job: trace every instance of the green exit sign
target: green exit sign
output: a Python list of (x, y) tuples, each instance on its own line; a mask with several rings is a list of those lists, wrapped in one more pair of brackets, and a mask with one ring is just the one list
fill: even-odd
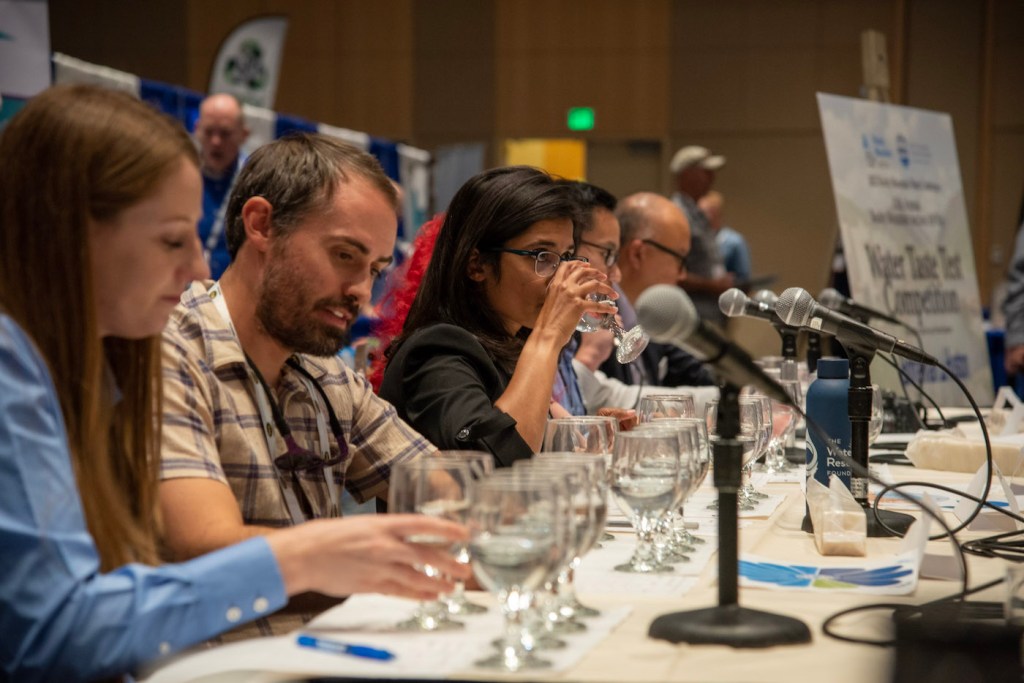
[(567, 126), (569, 130), (576, 131), (584, 131), (593, 130), (595, 125), (595, 110), (591, 107), (575, 107), (569, 109), (567, 113)]

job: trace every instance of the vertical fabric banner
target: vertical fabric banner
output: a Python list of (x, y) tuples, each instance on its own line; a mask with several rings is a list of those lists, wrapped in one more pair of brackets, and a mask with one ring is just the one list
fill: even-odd
[(10, 117), (28, 99), (50, 85), (50, 47), (48, 23), (48, 8), (46, 0), (0, 0), (0, 123)]
[(228, 93), (234, 95), (242, 102), (258, 107), (273, 109), (276, 95), (280, 66), (288, 20), (280, 15), (255, 18), (244, 22), (234, 29), (221, 44), (211, 73), (209, 93)]
[(403, 189), (402, 226), (403, 230), (399, 238), (411, 242), (419, 228), (428, 218), (430, 194), (430, 175), (429, 166), (431, 159), (430, 154), (424, 150), (398, 143), (397, 149), (399, 157), (399, 182)]
[[(818, 100), (851, 290), (856, 301), (892, 315), (920, 334), (922, 347), (952, 370), (982, 406), (993, 401), (992, 377), (983, 327), (978, 284), (951, 118), (948, 114), (819, 93)], [(941, 369), (901, 360), (900, 364), (941, 406), (969, 405), (955, 384)]]

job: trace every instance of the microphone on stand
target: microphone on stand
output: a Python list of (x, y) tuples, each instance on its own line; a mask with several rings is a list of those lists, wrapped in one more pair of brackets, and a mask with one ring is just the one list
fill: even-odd
[(786, 324), (807, 328), (832, 334), (844, 345), (856, 346), (873, 352), (879, 350), (896, 354), (908, 359), (928, 365), (937, 365), (938, 361), (924, 351), (893, 336), (847, 317), (816, 302), (807, 291), (801, 288), (793, 287), (784, 291), (776, 304), (776, 313)]
[(719, 307), (723, 314), (729, 317), (738, 317), (742, 316), (762, 319), (774, 323), (783, 324), (775, 312), (774, 306), (748, 298), (744, 292), (737, 288), (731, 288), (722, 293), (719, 298)]
[(851, 299), (844, 296), (834, 288), (824, 288), (819, 295), (819, 302), (823, 306), (865, 323), (873, 319), (877, 319), (904, 327), (903, 321), (868, 306), (856, 303)]
[(773, 399), (792, 406), (792, 399), (784, 389), (755, 364), (747, 352), (701, 322), (693, 303), (682, 289), (674, 285), (656, 285), (647, 289), (639, 296), (635, 306), (638, 322), (655, 342), (675, 345), (687, 351), (711, 367), (723, 380), (739, 386), (750, 384), (755, 386)]
[(741, 483), (743, 445), (740, 441), (739, 385), (753, 384), (773, 397), (792, 406), (791, 398), (751, 360), (747, 353), (701, 323), (691, 300), (679, 287), (668, 285), (657, 285), (644, 291), (635, 303), (638, 321), (655, 341), (675, 345), (695, 353), (714, 369), (724, 381), (718, 405), (718, 437), (713, 446), (714, 464), (714, 482), (719, 494), (718, 605), (714, 607), (662, 615), (653, 621), (649, 629), (649, 636), (675, 643), (708, 644), (723, 644), (735, 647), (762, 647), (810, 642), (810, 631), (803, 622), (790, 617), (741, 607), (738, 601), (738, 493)]

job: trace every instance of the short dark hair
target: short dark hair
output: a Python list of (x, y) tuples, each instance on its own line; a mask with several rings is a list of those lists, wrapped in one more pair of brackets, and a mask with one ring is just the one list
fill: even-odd
[(596, 185), (583, 181), (566, 180), (562, 182), (567, 185), (571, 197), (576, 204), (580, 214), (580, 233), (584, 234), (590, 231), (593, 226), (592, 218), (594, 210), (602, 208), (614, 213), (618, 201), (610, 192)]
[(512, 372), (522, 346), (522, 340), (509, 335), (498, 315), (489, 304), (483, 287), (469, 277), (470, 260), (475, 249), (482, 263), (491, 263), (500, 278), (499, 254), (487, 251), (488, 247), (501, 247), (539, 221), (564, 218), (572, 219), (574, 245), (579, 243), (579, 214), (566, 185), (540, 170), (523, 165), (488, 170), (473, 177), (460, 188), (451, 201), (440, 229), (431, 259), (401, 334), (392, 345), (389, 356), (416, 330), (437, 323), (448, 323), (462, 327), (475, 335), (496, 364)]
[(256, 196), (264, 197), (272, 206), (272, 224), (275, 229), (286, 231), (315, 211), (320, 210), (332, 201), (339, 181), (351, 182), (353, 177), (361, 178), (383, 194), (397, 212), (397, 193), (392, 183), (373, 156), (346, 142), (319, 133), (293, 133), (258, 148), (243, 165), (229, 199), (225, 216), (226, 243), (232, 261), (245, 240), (245, 230), (242, 218), (242, 208), (249, 199)]

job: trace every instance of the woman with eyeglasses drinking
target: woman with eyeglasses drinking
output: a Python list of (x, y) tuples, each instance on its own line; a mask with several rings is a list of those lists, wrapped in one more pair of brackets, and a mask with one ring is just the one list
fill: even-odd
[(188, 281), (208, 275), (196, 229), (201, 207), (201, 184), (195, 147), (183, 128), (134, 97), (92, 86), (54, 87), (30, 100), (0, 135), (0, 315), (0, 680), (90, 681), (121, 676), (148, 661), (184, 648), (281, 608), (292, 595), (314, 590), (338, 596), (369, 590), (427, 599), (452, 589), (451, 581), (428, 578), (413, 566), (433, 564), (455, 579), (470, 574), (446, 553), (405, 542), (415, 534), (435, 534), (462, 541), (468, 537), (463, 526), (415, 515), (345, 520), (318, 520), (250, 539), (182, 563), (161, 565), (162, 529), (157, 502), (162, 381), (159, 336)]
[(602, 315), (614, 312), (614, 303), (593, 301), (591, 295), (617, 296), (606, 276), (575, 255), (578, 239), (576, 207), (567, 187), (541, 171), (527, 167), (508, 167), (485, 171), (466, 182), (450, 203), (425, 275), (400, 335), (391, 345), (380, 395), (394, 405), (402, 418), (440, 449), (483, 449), (494, 454), (497, 466), (506, 466), (539, 450), (547, 417), (566, 414), (552, 397), (560, 354), (584, 312)]

